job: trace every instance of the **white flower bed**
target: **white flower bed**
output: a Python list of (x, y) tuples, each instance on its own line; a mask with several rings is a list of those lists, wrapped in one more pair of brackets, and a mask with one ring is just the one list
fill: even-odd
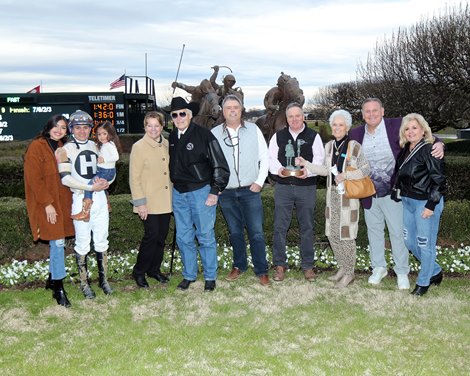
[[(8, 287), (28, 283), (33, 283), (46, 280), (49, 272), (48, 267), (49, 259), (32, 263), (14, 260), (9, 264), (0, 265), (0, 287)], [(470, 247), (462, 244), (460, 248), (445, 248), (437, 247), (437, 254), (438, 262), (442, 267), (444, 272), (466, 274), (470, 273)], [(108, 258), (109, 278), (114, 279), (129, 278), (136, 260), (138, 250), (133, 250), (117, 255), (110, 254)], [(321, 269), (336, 268), (336, 261), (330, 248), (316, 249), (315, 256), (315, 267)], [(232, 247), (224, 245), (220, 245), (218, 253), (219, 270), (230, 270), (232, 266)], [(368, 249), (357, 247), (357, 253), (356, 270), (361, 271), (367, 271), (371, 268)], [(288, 263), (291, 267), (300, 268), (301, 261), (299, 247), (289, 247), (287, 251)], [(78, 278), (74, 255), (68, 255), (66, 259), (67, 278), (76, 282)], [(89, 260), (90, 278), (97, 278), (96, 260), (91, 253)], [(170, 272), (171, 251), (167, 250), (166, 256), (162, 265), (162, 272)], [(181, 272), (182, 266), (178, 251), (176, 250), (173, 267), (173, 272)], [(410, 267), (412, 272), (419, 272), (419, 263), (410, 254)], [(390, 249), (386, 251), (386, 255), (389, 265), (393, 265)], [(271, 249), (267, 248), (268, 262), (272, 263), (272, 254)], [(252, 257), (248, 256), (250, 266)]]

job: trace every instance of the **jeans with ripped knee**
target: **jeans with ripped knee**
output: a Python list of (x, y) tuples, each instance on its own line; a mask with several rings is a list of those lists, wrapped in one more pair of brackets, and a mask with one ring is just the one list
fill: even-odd
[(443, 197), (436, 206), (432, 216), (428, 218), (423, 218), (422, 213), (425, 207), (427, 200), (418, 200), (402, 196), (403, 206), (403, 231), (405, 243), (407, 247), (420, 262), (421, 265), (416, 284), (420, 286), (429, 286), (431, 277), (437, 274), (442, 270), (436, 261), (436, 245), (440, 219), (444, 204)]

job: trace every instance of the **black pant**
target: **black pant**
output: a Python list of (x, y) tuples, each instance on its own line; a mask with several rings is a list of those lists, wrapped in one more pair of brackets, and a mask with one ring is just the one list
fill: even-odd
[(160, 271), (160, 269), (163, 258), (165, 243), (169, 228), (170, 217), (170, 213), (164, 214), (148, 214), (147, 219), (143, 221), (144, 227), (144, 236), (141, 242), (137, 259), (137, 261), (134, 267), (134, 274), (139, 275), (151, 274)]

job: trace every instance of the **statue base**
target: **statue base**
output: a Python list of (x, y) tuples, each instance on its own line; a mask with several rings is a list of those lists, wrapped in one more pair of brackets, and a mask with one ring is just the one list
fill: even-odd
[(288, 169), (286, 168), (282, 170), (282, 175), (286, 177), (298, 177), (303, 175), (303, 171), (299, 169)]

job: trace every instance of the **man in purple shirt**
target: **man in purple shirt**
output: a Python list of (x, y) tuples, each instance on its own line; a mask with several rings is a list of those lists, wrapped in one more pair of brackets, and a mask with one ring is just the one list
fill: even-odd
[[(409, 269), (408, 250), (404, 244), (403, 231), (403, 212), (402, 203), (393, 201), (390, 196), (394, 180), (395, 163), (401, 149), (399, 143), (399, 131), (402, 118), (384, 119), (384, 108), (382, 102), (376, 98), (367, 98), (362, 105), (362, 113), (365, 124), (349, 131), (349, 138), (362, 144), (364, 153), (371, 168), (371, 177), (377, 191), (376, 195), (361, 200), (364, 210), (368, 234), (371, 261), (373, 272), (367, 282), (377, 285), (388, 274), (387, 263), (385, 257), (385, 224), (387, 225), (394, 263), (394, 270), (397, 276), (398, 289), (408, 290), (410, 286), (408, 278)], [(439, 142), (433, 146), (433, 155), (439, 158), (443, 158), (443, 144)]]

